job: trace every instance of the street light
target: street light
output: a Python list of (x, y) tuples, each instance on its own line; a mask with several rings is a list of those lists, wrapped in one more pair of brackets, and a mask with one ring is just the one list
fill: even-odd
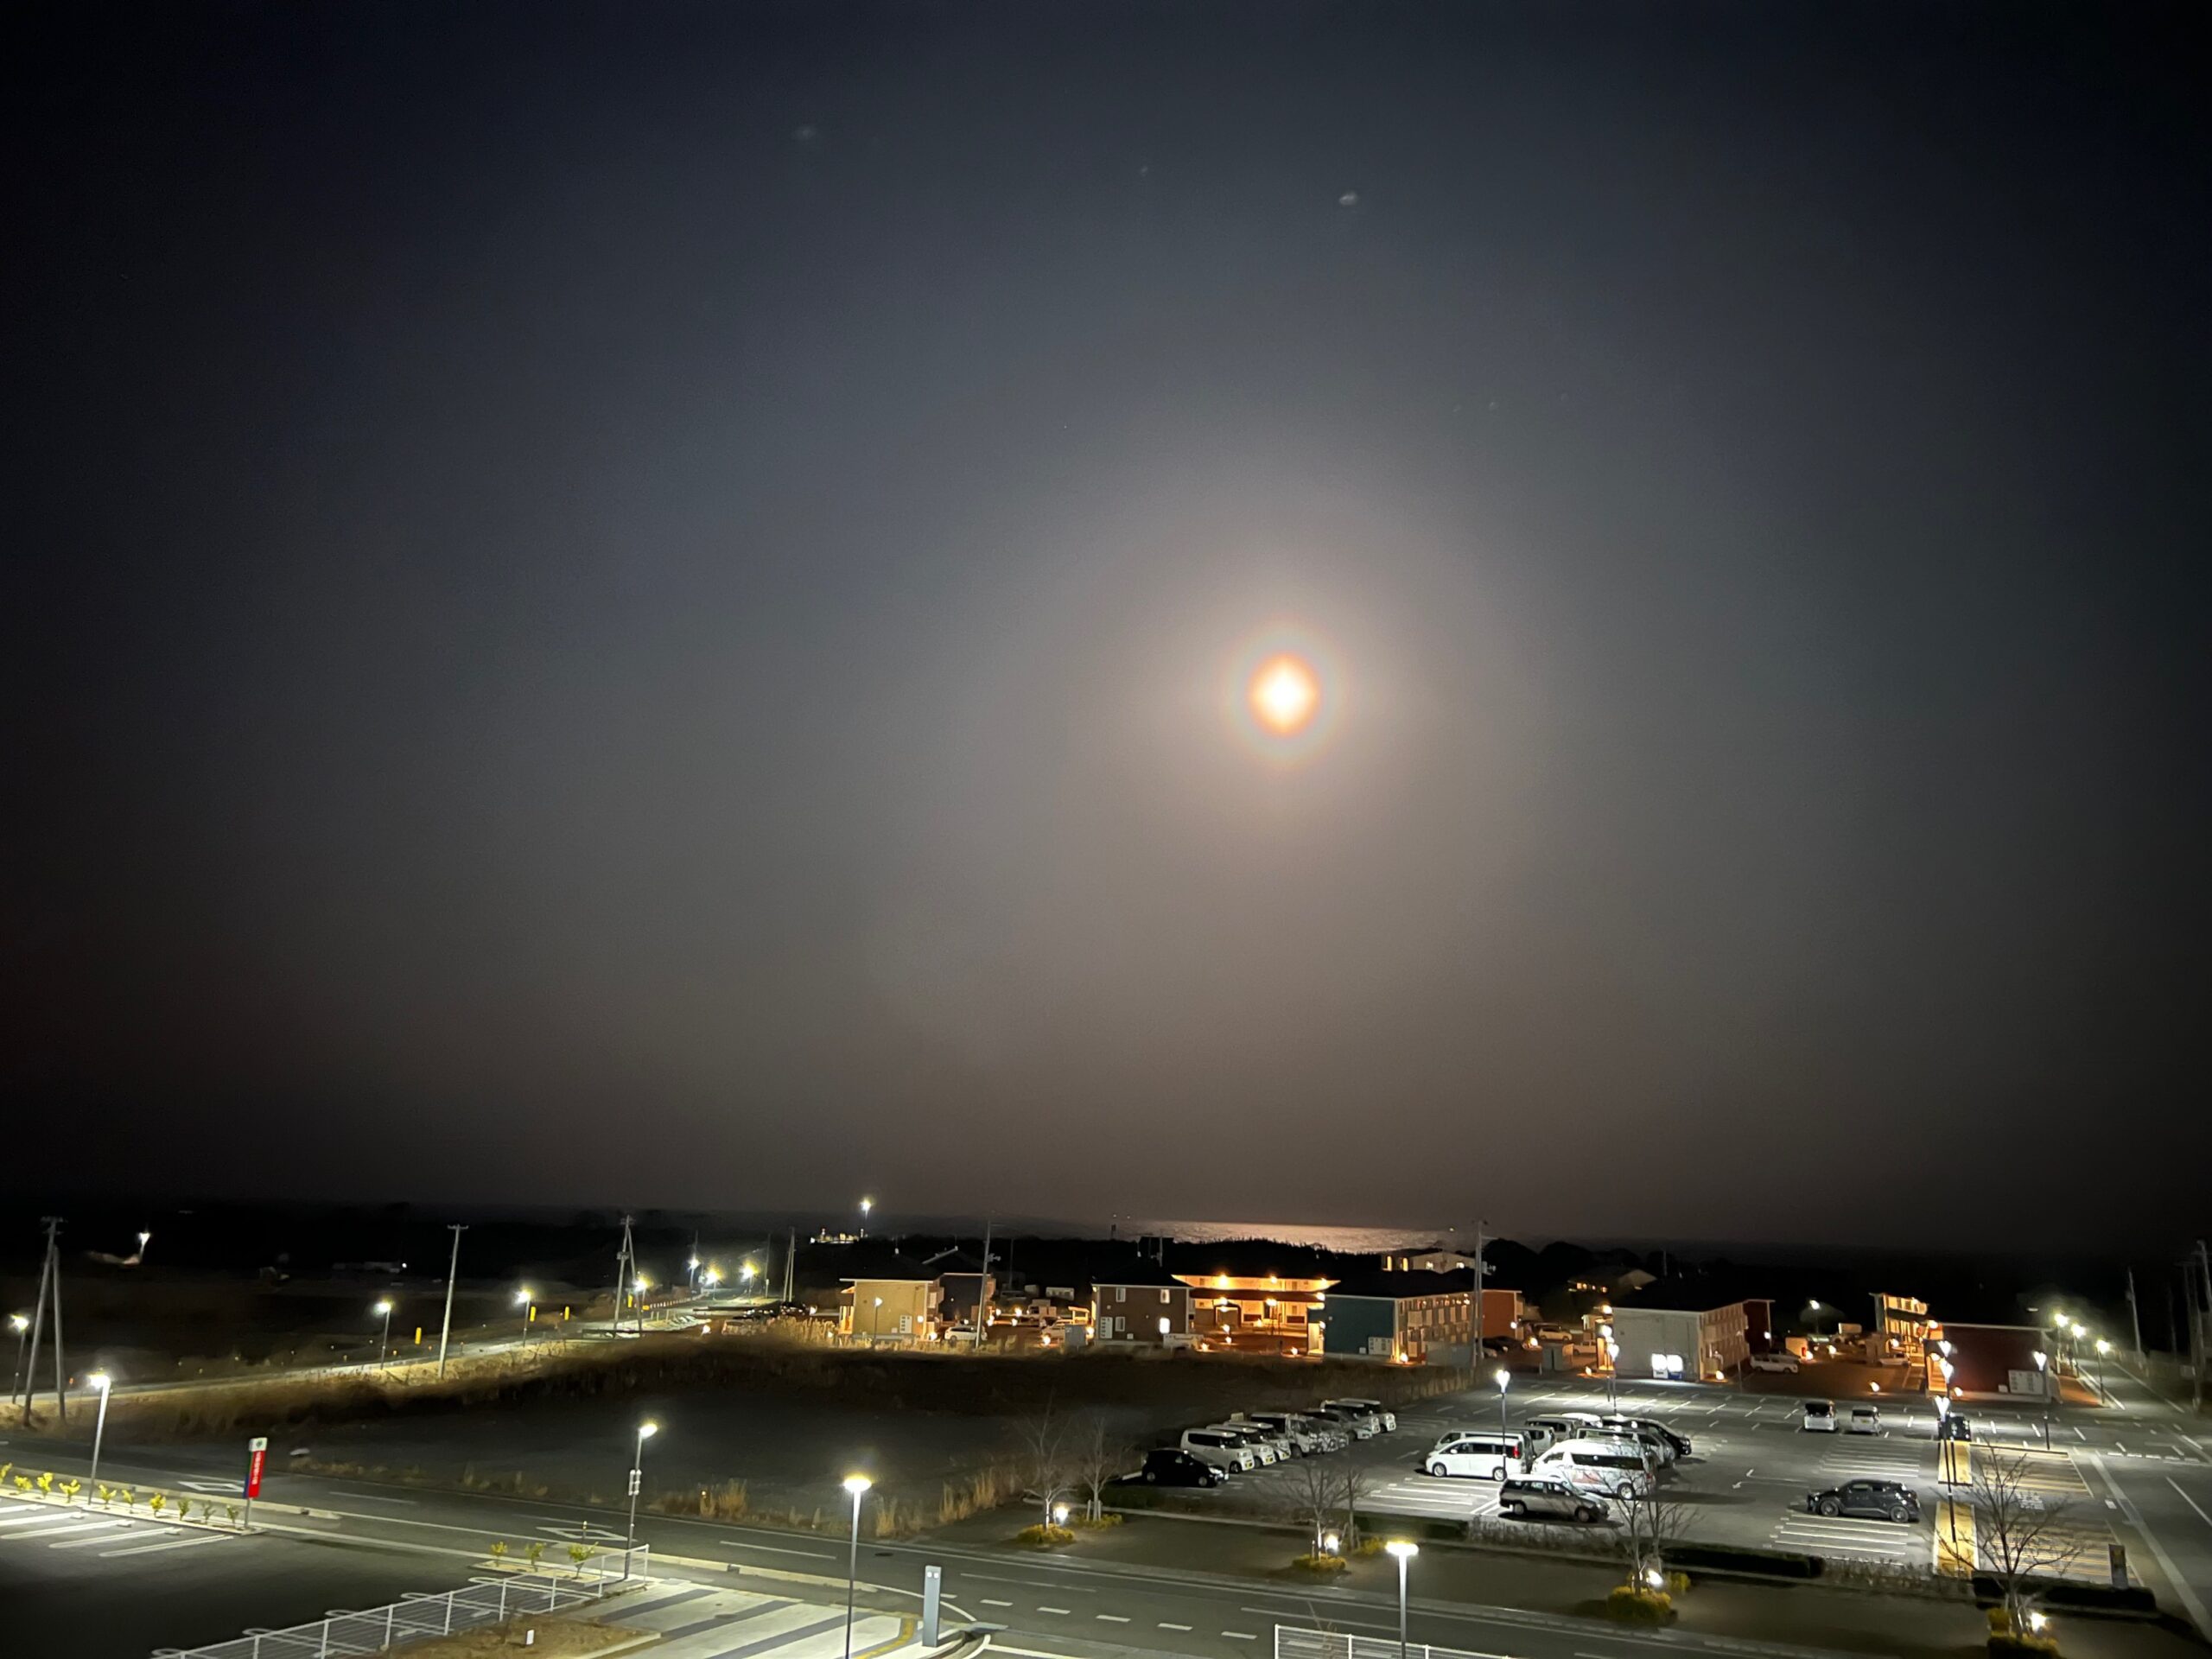
[(2096, 1340), (2095, 1348), (2099, 1361), (2096, 1386), (2101, 1402), (2105, 1399), (2105, 1357), (2111, 1352), (2112, 1344), (2107, 1339), (2100, 1338)]
[(851, 1541), (849, 1560), (849, 1590), (844, 1635), (844, 1659), (851, 1659), (855, 1598), (856, 1591), (857, 1548), (861, 1500), (873, 1484), (868, 1477), (857, 1473), (846, 1477), (842, 1484), (852, 1499)]
[(870, 1212), (873, 1207), (873, 1201), (871, 1198), (864, 1197), (860, 1200), (860, 1207), (861, 1224), (861, 1233), (865, 1234)]
[(30, 1321), (28, 1316), (16, 1312), (10, 1316), (10, 1324), (18, 1335), (18, 1351), (10, 1390), (10, 1398), (19, 1392), (28, 1332)]
[(1408, 1631), (1408, 1567), (1409, 1560), (1419, 1553), (1418, 1545), (1409, 1541), (1392, 1539), (1383, 1548), (1397, 1560), (1399, 1589), (1399, 1659), (1405, 1659)]
[(2048, 1357), (2044, 1351), (2037, 1351), (2032, 1355), (2039, 1374), (2039, 1390), (2043, 1396), (2043, 1434), (2044, 1448), (2048, 1452), (2050, 1446), (2050, 1389), (2047, 1372)]
[(1505, 1368), (1500, 1367), (1496, 1370), (1495, 1378), (1497, 1385), (1500, 1407), (1501, 1434), (1508, 1434), (1506, 1397), (1510, 1382), (1510, 1373)]
[(630, 1577), (632, 1552), (635, 1542), (635, 1521), (641, 1480), (643, 1448), (645, 1441), (658, 1432), (658, 1424), (649, 1419), (639, 1423), (634, 1445), (632, 1466), (630, 1471), (628, 1483), (629, 1517), (626, 1535), (622, 1576), (626, 1580)]
[(146, 1248), (150, 1240), (150, 1231), (142, 1230), (137, 1235), (137, 1258), (142, 1264)]
[(531, 1313), (534, 1294), (528, 1286), (518, 1287), (515, 1296), (516, 1305), (524, 1310), (523, 1316), (523, 1334), (526, 1336)]
[(378, 1363), (383, 1363), (389, 1357), (389, 1331), (391, 1316), (393, 1311), (393, 1303), (388, 1299), (382, 1299), (375, 1305), (372, 1311), (381, 1316), (383, 1324), (379, 1346)]
[(871, 1346), (874, 1345), (880, 1336), (880, 1309), (882, 1306), (882, 1298), (879, 1296), (873, 1299), (873, 1307), (870, 1334)]
[(1609, 1366), (1608, 1379), (1611, 1409), (1617, 1414), (1618, 1410), (1618, 1364), (1620, 1351), (1618, 1340), (1608, 1340), (1606, 1345)]
[(104, 1371), (92, 1373), (86, 1381), (100, 1393), (88, 1484), (98, 1492), (98, 1472), (106, 1409), (111, 1389), (111, 1377)]

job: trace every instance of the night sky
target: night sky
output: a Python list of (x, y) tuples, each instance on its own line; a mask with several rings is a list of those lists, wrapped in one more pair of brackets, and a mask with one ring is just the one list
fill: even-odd
[[(495, 5), (34, 7), (14, 35), (6, 258), (5, 935), (7, 1186), (842, 1210), (863, 1190), (897, 1211), (1491, 1224), (1518, 1233), (2020, 1243), (2191, 1236), (2208, 1224), (2212, 479), (2212, 169), (2188, 7), (2037, 6)], [(1322, 718), (1295, 746), (1249, 731), (1234, 707), (1239, 666), (1287, 640), (1320, 675)]]

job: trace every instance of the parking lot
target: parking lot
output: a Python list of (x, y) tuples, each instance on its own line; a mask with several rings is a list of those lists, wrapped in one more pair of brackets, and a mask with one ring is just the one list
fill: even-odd
[[(1569, 1409), (1618, 1413), (1659, 1421), (1692, 1441), (1693, 1452), (1664, 1469), (1661, 1489), (1691, 1511), (1687, 1535), (1700, 1541), (1800, 1551), (1839, 1560), (1927, 1567), (1934, 1562), (1941, 1494), (1933, 1409), (1924, 1402), (1881, 1405), (1881, 1427), (1875, 1433), (1813, 1433), (1802, 1429), (1805, 1379), (1792, 1378), (1788, 1391), (1700, 1385), (1624, 1383), (1616, 1395), (1602, 1382), (1582, 1378), (1516, 1377), (1505, 1402), (1508, 1426)], [(1498, 1394), (1480, 1389), (1420, 1402), (1399, 1412), (1396, 1430), (1327, 1456), (1356, 1463), (1369, 1472), (1359, 1505), (1363, 1511), (1457, 1520), (1497, 1516), (1498, 1484), (1488, 1479), (1432, 1478), (1420, 1469), (1422, 1456), (1446, 1430), (1497, 1430), (1500, 1422)], [(2025, 1478), (2030, 1487), (2050, 1503), (2066, 1504), (2068, 1523), (2082, 1544), (2076, 1575), (2101, 1580), (2107, 1572), (2107, 1503), (2094, 1495), (2060, 1434)], [(1894, 1480), (1915, 1491), (1921, 1503), (1921, 1518), (1909, 1522), (1809, 1513), (1806, 1496), (1854, 1478)], [(1249, 1513), (1281, 1513), (1291, 1508), (1295, 1463), (1239, 1474), (1198, 1500)], [(1967, 1408), (1980, 1447), (2041, 1448), (2042, 1423), (2017, 1413)], [(1838, 1404), (1872, 1403), (1866, 1395), (1838, 1390)], [(1586, 1523), (1594, 1533), (1611, 1523)]]

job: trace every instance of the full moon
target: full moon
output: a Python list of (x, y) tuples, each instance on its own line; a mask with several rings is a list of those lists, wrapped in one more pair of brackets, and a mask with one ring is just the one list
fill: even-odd
[(1319, 685), (1312, 667), (1298, 657), (1286, 653), (1271, 657), (1255, 671), (1247, 687), (1247, 701), (1254, 715), (1266, 729), (1280, 736), (1298, 735), (1313, 721), (1320, 701)]

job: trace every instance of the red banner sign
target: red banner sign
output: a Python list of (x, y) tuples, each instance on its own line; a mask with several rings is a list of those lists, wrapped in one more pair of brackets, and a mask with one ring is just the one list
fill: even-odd
[(260, 1494), (266, 1454), (267, 1440), (263, 1438), (257, 1438), (250, 1441), (250, 1462), (244, 1495), (250, 1499), (257, 1498)]

